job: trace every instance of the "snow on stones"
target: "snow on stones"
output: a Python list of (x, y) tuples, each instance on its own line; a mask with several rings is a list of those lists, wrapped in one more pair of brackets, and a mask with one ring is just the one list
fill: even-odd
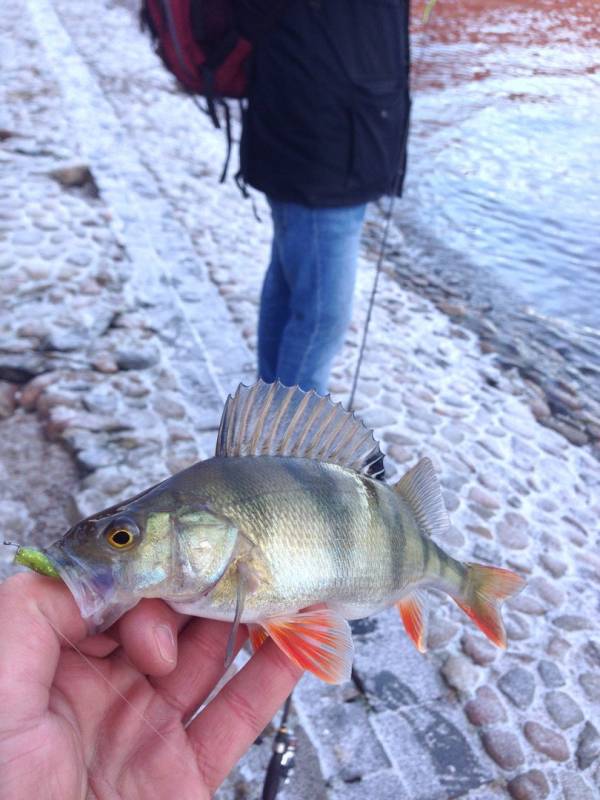
[[(221, 135), (177, 93), (124, 7), (101, 0), (54, 0), (33, 4), (20, 0), (8, 9), (0, 46), (10, 54), (15, 72), (3, 77), (0, 93), (26, 85), (33, 99), (1, 103), (3, 128), (28, 134), (23, 154), (14, 151), (15, 136), (2, 141), (0, 181), (0, 417), (37, 412), (49, 434), (68, 447), (81, 474), (73, 499), (82, 514), (141, 489), (210, 452), (225, 393), (254, 374), (256, 307), (269, 248), (268, 209), (258, 196), (259, 224), (233, 184), (218, 185), (218, 169), (224, 150)], [(592, 555), (600, 510), (598, 463), (585, 448), (574, 447), (577, 431), (539, 426), (536, 415), (551, 423), (545, 398), (515, 375), (502, 373), (471, 332), (455, 326), (427, 300), (400, 289), (394, 280), (395, 260), (407, 257), (402, 235), (393, 230), (390, 253), (380, 282), (356, 405), (381, 434), (391, 470), (397, 476), (426, 454), (434, 459), (452, 516), (452, 527), (442, 545), (462, 559), (513, 565), (529, 577), (529, 588), (506, 609), (509, 649), (502, 653), (487, 643), (457, 609), (431, 599), (430, 652), (425, 658), (413, 650), (393, 609), (355, 625), (356, 683), (341, 692), (306, 681), (295, 698), (306, 767), (323, 798), (436, 798), (586, 798), (598, 769), (597, 709), (600, 702), (600, 680), (589, 640), (594, 634), (589, 612), (597, 607), (600, 570)], [(360, 267), (354, 319), (330, 386), (338, 399), (348, 399), (382, 228), (381, 214), (375, 205), (369, 212)], [(231, 800), (237, 779), (256, 797), (270, 746), (270, 741), (250, 753), (218, 797)], [(285, 793), (291, 799), (321, 796), (295, 777)], [(16, 526), (25, 524), (22, 506), (2, 506)], [(32, 8), (35, 29), (25, 9)]]

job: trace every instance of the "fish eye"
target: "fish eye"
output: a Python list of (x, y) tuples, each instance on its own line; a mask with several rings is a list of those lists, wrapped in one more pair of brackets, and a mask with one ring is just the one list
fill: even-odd
[(114, 547), (120, 549), (129, 546), (133, 540), (133, 535), (128, 530), (121, 529), (109, 532), (108, 539), (109, 543)]
[(113, 548), (122, 550), (128, 548), (133, 544), (135, 536), (135, 532), (127, 527), (122, 522), (111, 526), (107, 532), (106, 537), (108, 542)]

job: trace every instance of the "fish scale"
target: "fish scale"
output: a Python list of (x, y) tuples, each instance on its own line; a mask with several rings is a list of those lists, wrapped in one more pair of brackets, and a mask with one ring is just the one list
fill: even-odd
[[(238, 459), (214, 459), (203, 464), (206, 470), (215, 474), (213, 483), (205, 478), (203, 484), (215, 486), (211, 493), (211, 506), (235, 523), (262, 553), (273, 577), (272, 583), (263, 585), (247, 600), (247, 609), (273, 604), (271, 610), (279, 613), (334, 598), (345, 601), (355, 598), (363, 604), (389, 574), (388, 559), (381, 555), (383, 526), (375, 508), (369, 508), (369, 492), (358, 475), (342, 468), (304, 459), (287, 459), (283, 470), (280, 458), (264, 457)], [(217, 487), (224, 480), (240, 489), (227, 492), (227, 502), (220, 506)], [(229, 600), (234, 606), (235, 596), (232, 588)], [(394, 590), (388, 579), (386, 591)], [(395, 582), (402, 577), (396, 574)]]

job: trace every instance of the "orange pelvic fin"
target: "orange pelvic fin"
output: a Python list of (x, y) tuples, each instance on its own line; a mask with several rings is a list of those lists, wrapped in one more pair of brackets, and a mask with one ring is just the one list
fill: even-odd
[(257, 651), (268, 637), (268, 633), (260, 625), (252, 624), (247, 624), (249, 636), (253, 652)]
[(413, 592), (395, 604), (401, 616), (406, 631), (414, 643), (419, 652), (423, 653), (427, 651), (426, 642), (426, 631), (425, 614), (423, 606), (423, 598), (419, 592)]
[(488, 638), (499, 647), (506, 648), (506, 636), (500, 613), (500, 606), (505, 599), (517, 593), (523, 588), (525, 580), (510, 570), (470, 563), (466, 565), (469, 571), (468, 582), (465, 596), (454, 598), (459, 606), (475, 623)]
[(306, 610), (289, 617), (276, 617), (265, 620), (260, 623), (284, 653), (302, 668), (311, 672), (326, 682), (334, 684), (343, 682), (350, 679), (353, 654), (353, 648), (350, 627), (344, 618), (327, 608), (313, 610)]

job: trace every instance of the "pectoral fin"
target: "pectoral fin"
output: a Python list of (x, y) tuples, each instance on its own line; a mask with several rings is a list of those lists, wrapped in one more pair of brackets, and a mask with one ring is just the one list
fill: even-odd
[(241, 560), (236, 566), (236, 606), (234, 618), (228, 641), (225, 662), (225, 670), (231, 665), (234, 655), (234, 648), (247, 595), (255, 591), (258, 585), (257, 578), (249, 566)]
[(344, 618), (327, 608), (314, 610), (306, 610), (289, 617), (276, 617), (261, 621), (261, 625), (286, 655), (297, 664), (328, 683), (341, 683), (350, 679), (353, 655), (353, 648), (350, 627)]
[(425, 616), (423, 598), (420, 592), (415, 591), (396, 603), (396, 606), (401, 616), (405, 629), (419, 651), (423, 653), (427, 651), (426, 642), (426, 631)]

